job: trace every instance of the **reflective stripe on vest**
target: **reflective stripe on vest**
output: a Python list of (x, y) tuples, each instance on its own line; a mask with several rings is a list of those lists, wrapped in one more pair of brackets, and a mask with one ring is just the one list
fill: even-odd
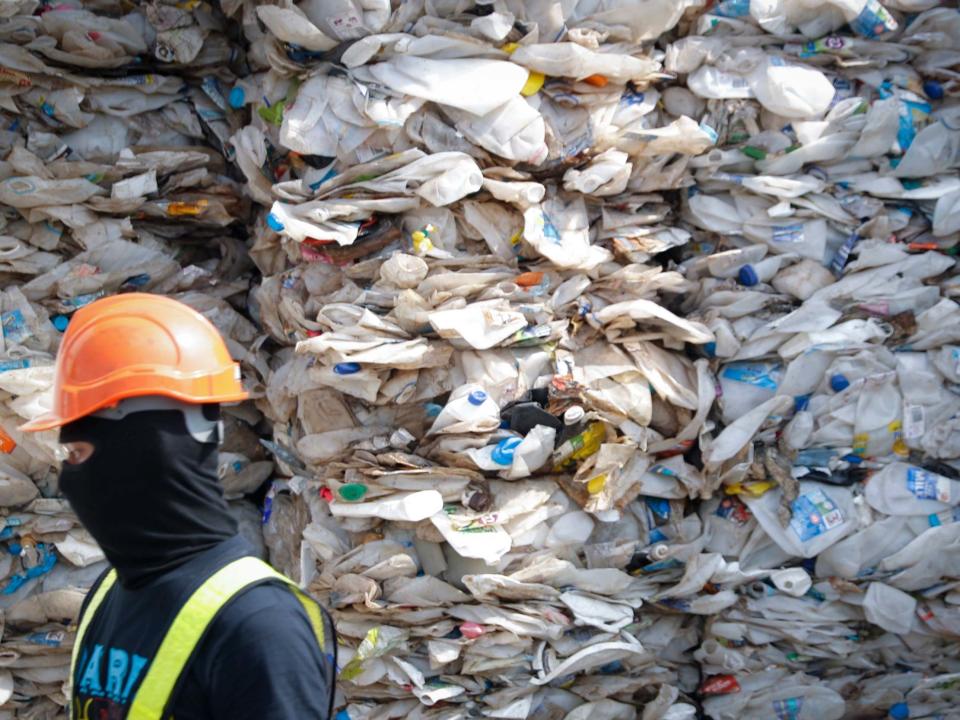
[[(284, 583), (292, 590), (304, 607), (321, 650), (325, 651), (325, 638), (323, 614), (319, 606), (291, 580), (257, 558), (243, 557), (228, 564), (208, 578), (191, 596), (179, 611), (161, 643), (131, 704), (127, 716), (128, 720), (163, 720), (165, 711), (182, 673), (209, 625), (226, 603), (247, 587), (268, 580), (276, 580)], [(116, 570), (110, 570), (92, 597), (79, 623), (71, 660), (70, 681), (75, 677), (80, 650), (90, 622), (116, 580)]]

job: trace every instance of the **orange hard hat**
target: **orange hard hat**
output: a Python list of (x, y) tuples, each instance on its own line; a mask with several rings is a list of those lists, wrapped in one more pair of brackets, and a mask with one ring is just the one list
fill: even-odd
[(240, 367), (232, 359), (223, 340), (214, 326), (199, 313), (186, 305), (163, 296), (131, 292), (102, 299), (77, 310), (66, 329), (57, 357), (53, 408), (51, 412), (21, 426), (21, 430), (33, 432), (56, 428), (132, 397), (163, 396), (194, 404), (231, 402), (247, 398), (240, 382)]

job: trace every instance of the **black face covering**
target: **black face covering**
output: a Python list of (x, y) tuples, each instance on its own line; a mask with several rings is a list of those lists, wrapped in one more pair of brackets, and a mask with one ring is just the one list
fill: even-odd
[(238, 527), (228, 510), (217, 475), (217, 443), (200, 443), (188, 433), (183, 415), (173, 410), (135, 412), (118, 421), (89, 416), (61, 428), (60, 442), (90, 441), (95, 448), (91, 457), (79, 465), (63, 464), (59, 486), (81, 521), (101, 547), (124, 587), (136, 588), (236, 534)]

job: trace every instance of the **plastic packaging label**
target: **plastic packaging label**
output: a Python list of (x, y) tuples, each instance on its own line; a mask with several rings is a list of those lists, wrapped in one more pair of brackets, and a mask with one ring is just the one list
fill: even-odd
[(712, 11), (713, 14), (723, 17), (732, 17), (730, 18), (743, 17), (749, 15), (750, 9), (750, 0), (721, 0)]
[(891, 32), (897, 28), (897, 22), (883, 6), (876, 0), (868, 0), (859, 15), (849, 23), (851, 28), (860, 35), (867, 38), (875, 38), (887, 32)]
[(802, 542), (810, 540), (842, 524), (844, 520), (843, 512), (822, 490), (818, 489), (800, 496), (792, 503), (792, 515), (790, 526)]
[(804, 227), (802, 223), (796, 223), (788, 225), (773, 226), (772, 231), (772, 242), (780, 244), (794, 244), (802, 242), (804, 235)]
[(722, 518), (730, 521), (740, 526), (747, 524), (751, 518), (751, 513), (748, 507), (736, 497), (726, 497), (720, 503), (715, 512), (715, 515)]
[(41, 632), (33, 633), (27, 638), (30, 643), (36, 645), (40, 645), (48, 647), (61, 647), (65, 638), (65, 633), (62, 631), (51, 631), (47, 632)]
[(907, 488), (918, 500), (934, 500), (949, 504), (951, 496), (951, 484), (949, 479), (917, 468), (909, 468), (907, 472)]
[(1, 313), (0, 316), (0, 322), (2, 322), (3, 334), (5, 341), (16, 343), (20, 343), (29, 338), (32, 334), (27, 326), (21, 311), (18, 309)]
[(801, 711), (803, 706), (803, 698), (801, 697), (782, 699), (773, 701), (773, 708), (775, 715), (778, 720), (799, 720)]
[(22, 359), (18, 360), (12, 360), (0, 361), (0, 372), (5, 372), (11, 370), (22, 369), (30, 367), (30, 361), (26, 359)]
[(901, 99), (899, 107), (899, 114), (897, 142), (902, 152), (906, 152), (912, 144), (917, 134), (919, 128), (926, 124), (932, 109), (930, 105), (911, 93), (905, 93), (910, 97)]
[(71, 308), (79, 308), (84, 306), (103, 296), (105, 292), (101, 291), (84, 294), (70, 298), (63, 299), (61, 302), (64, 307)]
[(729, 364), (723, 371), (722, 376), (728, 379), (748, 384), (775, 392), (778, 386), (778, 381), (771, 376), (771, 372), (778, 370), (780, 366), (774, 366), (772, 369), (766, 365), (753, 363)]
[(925, 434), (925, 410), (923, 405), (906, 405), (904, 408), (904, 426), (903, 435), (906, 440), (912, 440), (920, 438)]

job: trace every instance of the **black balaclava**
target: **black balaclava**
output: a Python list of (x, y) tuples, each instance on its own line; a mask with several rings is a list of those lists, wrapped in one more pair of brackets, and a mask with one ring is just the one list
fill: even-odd
[(63, 463), (59, 486), (79, 518), (116, 569), (122, 586), (135, 589), (238, 533), (238, 526), (229, 511), (217, 476), (218, 450), (217, 442), (199, 443), (188, 431), (183, 414), (175, 410), (151, 410), (133, 413), (117, 420), (89, 416), (61, 428), (61, 443), (84, 441), (94, 444), (93, 454), (82, 464)]

